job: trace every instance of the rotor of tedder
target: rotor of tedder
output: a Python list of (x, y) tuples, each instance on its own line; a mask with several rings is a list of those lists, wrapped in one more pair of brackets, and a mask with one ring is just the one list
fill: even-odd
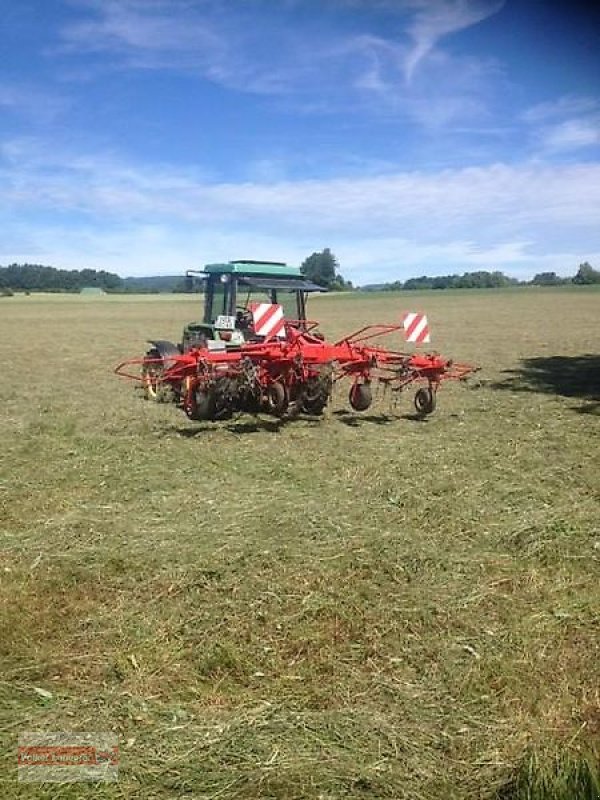
[[(370, 325), (332, 344), (313, 332), (311, 327), (299, 328), (286, 323), (285, 335), (223, 348), (197, 347), (187, 351), (157, 358), (155, 370), (152, 358), (132, 359), (116, 367), (117, 374), (142, 382), (145, 387), (151, 374), (154, 393), (171, 397), (191, 420), (223, 420), (238, 412), (263, 412), (280, 417), (298, 414), (321, 415), (330, 401), (334, 385), (344, 379), (350, 382), (348, 398), (351, 408), (359, 412), (367, 410), (373, 402), (373, 383), (386, 385), (397, 393), (414, 384), (418, 387), (413, 401), (419, 415), (431, 414), (435, 408), (437, 392), (443, 380), (466, 378), (475, 368), (466, 364), (458, 364), (434, 354), (412, 354), (391, 350), (374, 343), (375, 338), (403, 329), (401, 325)], [(139, 368), (141, 364), (142, 375), (127, 371), (132, 367)]]

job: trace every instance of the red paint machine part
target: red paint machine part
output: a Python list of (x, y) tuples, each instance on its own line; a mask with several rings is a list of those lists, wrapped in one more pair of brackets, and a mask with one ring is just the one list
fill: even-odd
[[(414, 384), (416, 388), (414, 402), (417, 413), (426, 415), (435, 411), (438, 388), (446, 380), (463, 380), (477, 368), (467, 364), (459, 364), (435, 354), (407, 353), (386, 348), (376, 341), (385, 335), (406, 330), (406, 317), (402, 324), (377, 324), (364, 327), (334, 343), (329, 343), (313, 330), (315, 325), (306, 323), (301, 327), (283, 319), (283, 329), (277, 310), (265, 309), (260, 312), (272, 323), (262, 341), (247, 341), (239, 345), (215, 349), (201, 347), (159, 358), (131, 359), (119, 365), (115, 371), (118, 375), (142, 382), (145, 387), (176, 401), (190, 419), (216, 420), (227, 418), (237, 411), (257, 412), (262, 411), (278, 416), (297, 413), (321, 415), (330, 400), (334, 384), (346, 379), (350, 381), (349, 402), (354, 411), (364, 411), (370, 407), (373, 398), (372, 383), (382, 384), (397, 392)], [(420, 336), (424, 335), (424, 326), (420, 321)]]

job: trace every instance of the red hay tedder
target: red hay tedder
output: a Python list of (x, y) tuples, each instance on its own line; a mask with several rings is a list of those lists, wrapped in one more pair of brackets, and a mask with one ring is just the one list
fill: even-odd
[[(334, 343), (328, 343), (316, 329), (318, 323), (306, 320), (304, 312), (307, 292), (321, 289), (295, 275), (282, 278), (280, 265), (251, 262), (232, 262), (228, 265), (210, 265), (206, 269), (205, 322), (186, 326), (182, 344), (176, 346), (163, 340), (154, 340), (152, 349), (142, 358), (131, 359), (120, 364), (115, 371), (118, 375), (141, 382), (148, 397), (175, 402), (192, 420), (223, 420), (238, 412), (266, 412), (280, 417), (298, 414), (321, 415), (331, 398), (334, 385), (346, 378), (349, 382), (349, 404), (356, 411), (366, 411), (373, 401), (372, 384), (382, 385), (397, 393), (415, 384), (414, 404), (418, 415), (428, 415), (435, 409), (437, 392), (443, 380), (464, 380), (475, 368), (466, 364), (458, 364), (434, 354), (411, 354), (386, 348), (378, 341), (381, 336), (406, 331), (406, 323), (369, 325)], [(284, 318), (285, 294), (293, 295), (300, 318), (292, 320)], [(250, 285), (246, 302), (239, 306), (236, 300), (241, 284)], [(262, 293), (261, 302), (256, 302), (256, 289)], [(263, 272), (270, 268), (271, 277)]]

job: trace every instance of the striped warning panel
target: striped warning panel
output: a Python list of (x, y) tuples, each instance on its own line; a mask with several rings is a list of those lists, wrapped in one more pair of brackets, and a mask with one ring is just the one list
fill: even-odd
[(407, 312), (403, 318), (403, 325), (405, 332), (406, 341), (418, 344), (430, 342), (430, 335), (427, 317), (426, 315), (413, 312)]
[(253, 316), (255, 334), (260, 336), (269, 337), (285, 337), (285, 321), (282, 306), (278, 304), (264, 303), (252, 303), (249, 308)]

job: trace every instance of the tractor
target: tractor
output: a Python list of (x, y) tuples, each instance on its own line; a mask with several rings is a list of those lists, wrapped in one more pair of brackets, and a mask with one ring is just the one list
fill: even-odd
[(396, 396), (414, 384), (418, 387), (413, 401), (419, 417), (433, 413), (438, 389), (444, 380), (463, 380), (478, 368), (434, 354), (409, 353), (384, 347), (378, 340), (383, 336), (404, 333), (407, 342), (428, 343), (429, 334), (425, 315), (409, 312), (396, 322), (367, 325), (334, 342), (327, 342), (317, 329), (318, 323), (306, 319), (306, 300), (309, 293), (326, 291), (305, 278), (299, 269), (282, 263), (241, 260), (207, 265), (202, 272), (189, 270), (186, 276), (191, 291), (199, 278), (204, 282), (204, 319), (186, 325), (179, 345), (163, 340), (150, 340), (151, 347), (143, 358), (127, 359), (114, 369), (119, 376), (141, 383), (148, 398), (163, 402), (174, 402), (192, 420), (224, 420), (239, 412), (264, 412), (280, 417), (292, 417), (302, 413), (320, 417), (331, 399), (334, 386), (345, 379), (350, 383), (348, 400), (353, 411), (366, 411), (373, 401), (372, 382), (390, 389)]
[(165, 371), (176, 357), (198, 348), (224, 352), (237, 350), (247, 342), (262, 342), (265, 337), (255, 330), (252, 308), (258, 303), (281, 305), (287, 324), (304, 331), (307, 327), (306, 306), (308, 294), (328, 291), (323, 287), (309, 281), (303, 276), (299, 267), (290, 266), (282, 262), (243, 260), (209, 264), (202, 271), (188, 270), (185, 277), (187, 291), (196, 291), (199, 282), (203, 283), (204, 313), (202, 322), (191, 322), (184, 326), (181, 342), (177, 344), (161, 339), (148, 340), (151, 347), (147, 352), (142, 365), (142, 382), (146, 398), (161, 402), (171, 402), (179, 400), (177, 386), (162, 380)]

